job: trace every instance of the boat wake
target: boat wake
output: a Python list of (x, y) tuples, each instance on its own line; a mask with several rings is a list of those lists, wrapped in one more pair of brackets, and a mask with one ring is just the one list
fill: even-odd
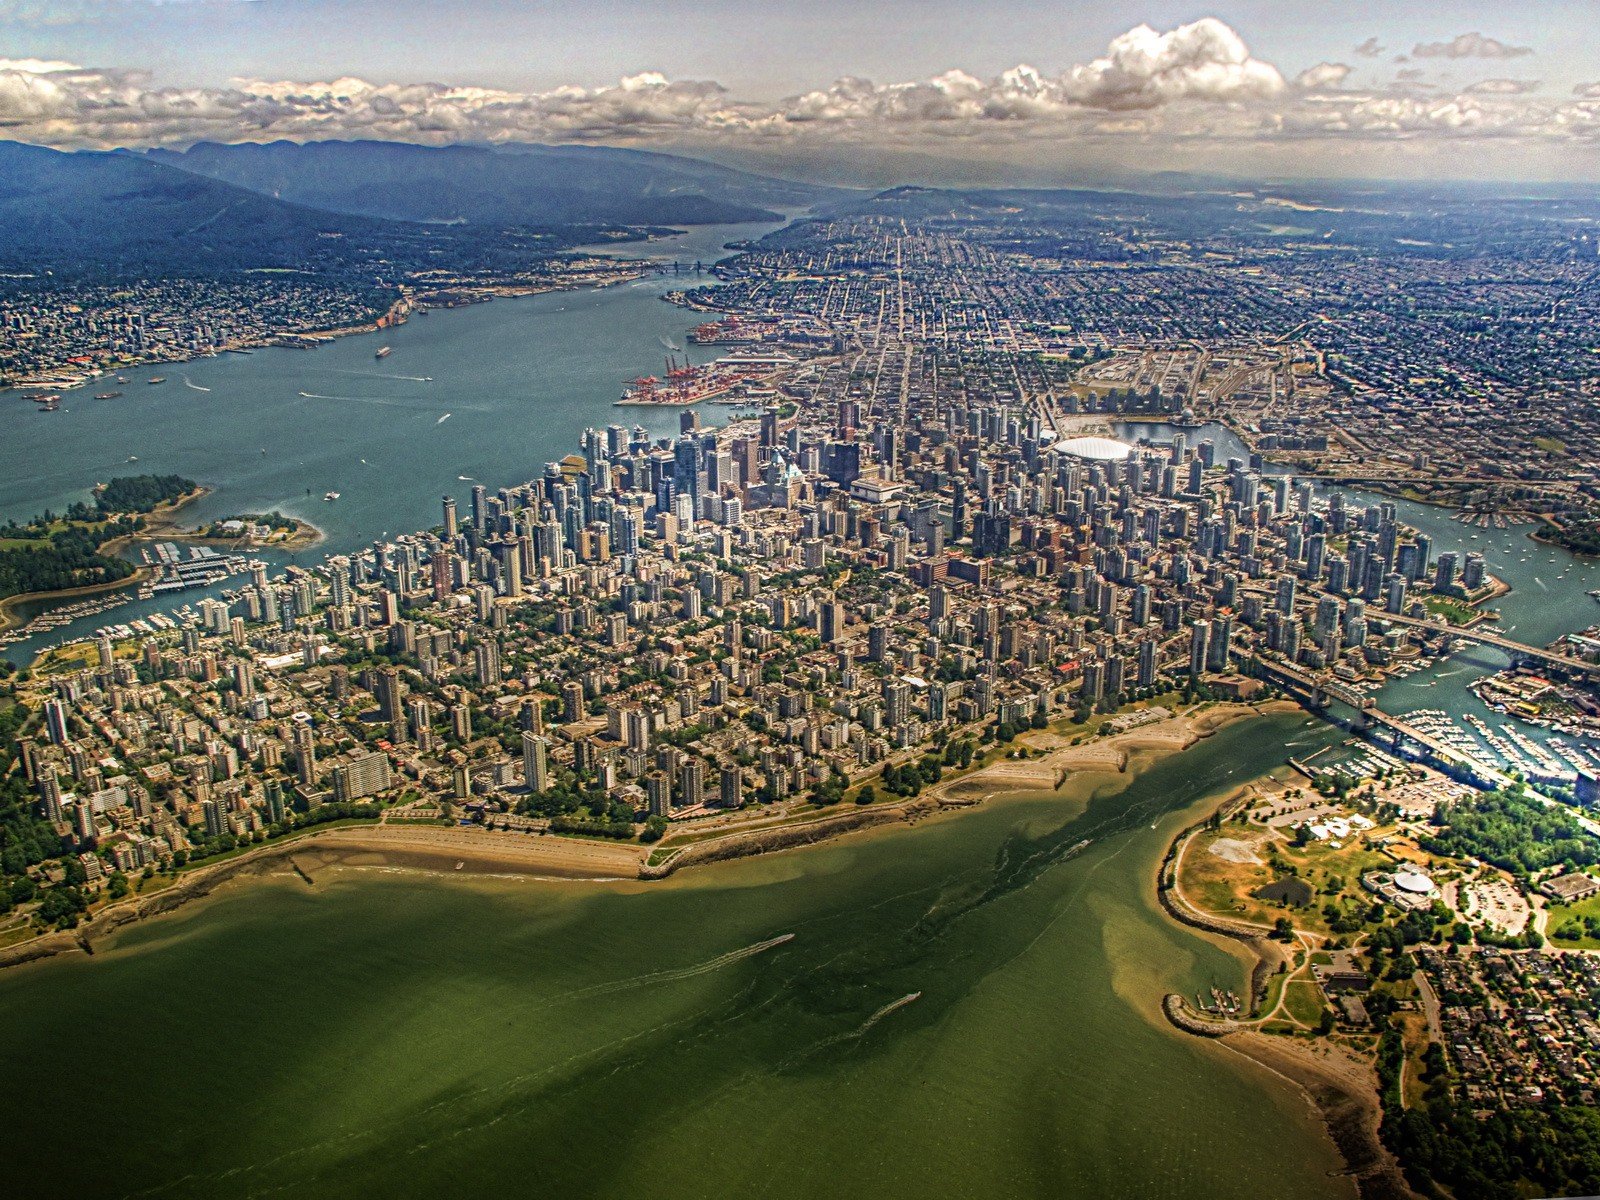
[(919, 999), (923, 993), (919, 990), (905, 995), (884, 1005), (874, 1012), (855, 1032), (853, 1036), (859, 1037), (865, 1034), (884, 1018)]
[(778, 947), (794, 939), (794, 933), (785, 933), (690, 966), (653, 972), (569, 991), (553, 998), (542, 1007), (561, 1002), (610, 994), (658, 984), (681, 981), (710, 973)]
[(868, 1033), (881, 1021), (895, 1012), (913, 1003), (924, 994), (919, 990), (900, 997), (881, 1006), (855, 1028), (832, 1035), (817, 1042), (783, 1064), (785, 1068), (791, 1068), (803, 1061), (843, 1043), (858, 1041)]
[(186, 386), (194, 390), (207, 393), (211, 392), (211, 388), (202, 386), (194, 383), (187, 377), (183, 377), (183, 381)]
[(432, 382), (434, 377), (420, 376), (413, 376), (405, 374), (370, 372), (336, 369), (331, 369), (333, 373), (360, 378), (417, 382)]

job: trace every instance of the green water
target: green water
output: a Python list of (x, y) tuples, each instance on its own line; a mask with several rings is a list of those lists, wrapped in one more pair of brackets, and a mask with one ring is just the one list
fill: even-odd
[(583, 885), (448, 879), (402, 872), (328, 871), (314, 889), (288, 879), (241, 884), (204, 903), (128, 931), (115, 947), (0, 974), (0, 1023), (10, 1034), (0, 1080), (7, 1177), (17, 1195), (195, 1197), (497, 1194), (536, 1196), (1208, 1197), (1348, 1195), (1332, 1153), (1302, 1101), (1215, 1046), (1174, 1033), (1158, 1016), (1162, 991), (1240, 981), (1238, 961), (1164, 920), (1150, 888), (1161, 851), (1195, 800), (1281, 763), (1287, 742), (1328, 736), (1294, 716), (1243, 723), (1084, 804), (1055, 798), (1006, 802), (925, 826), (682, 875), (660, 885)]

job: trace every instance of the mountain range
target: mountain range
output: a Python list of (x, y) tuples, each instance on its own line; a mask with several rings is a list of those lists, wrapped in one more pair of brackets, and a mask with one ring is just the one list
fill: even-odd
[(332, 141), (301, 143), (282, 141), (265, 144), (200, 143), (184, 151), (148, 151), (154, 161), (263, 194), (327, 211), (407, 221), (456, 222), (510, 226), (710, 224), (777, 220), (778, 210), (802, 208), (842, 193), (835, 189), (791, 183), (678, 156), (608, 147), (531, 145), (430, 147), (379, 141)]
[(10, 268), (54, 271), (65, 274), (91, 269), (123, 268), (158, 271), (177, 268), (202, 273), (244, 261), (263, 267), (303, 265), (317, 255), (324, 234), (348, 235), (374, 232), (379, 223), (348, 215), (317, 212), (218, 181), (191, 176), (145, 158), (113, 153), (69, 153), (12, 142), (0, 142), (0, 263)]
[(65, 152), (0, 140), (0, 264), (11, 270), (105, 270), (202, 273), (227, 266), (295, 267), (342, 254), (341, 238), (375, 247), (389, 237), (414, 240), (424, 229), (456, 228), (462, 238), (506, 229), (538, 234), (551, 250), (630, 228), (777, 220), (779, 210), (793, 211), (845, 195), (842, 191), (774, 179), (677, 156), (608, 148), (527, 145), (423, 147), (373, 141), (226, 145), (202, 142), (186, 151)]

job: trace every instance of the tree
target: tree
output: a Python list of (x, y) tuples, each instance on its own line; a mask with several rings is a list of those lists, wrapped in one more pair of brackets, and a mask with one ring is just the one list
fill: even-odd
[(856, 797), (856, 803), (860, 805), (868, 805), (874, 803), (878, 800), (878, 795), (876, 789), (873, 785), (869, 784), (863, 787), (858, 793)]
[(1292, 921), (1287, 917), (1279, 916), (1274, 923), (1272, 935), (1274, 939), (1287, 942), (1294, 937), (1294, 927)]

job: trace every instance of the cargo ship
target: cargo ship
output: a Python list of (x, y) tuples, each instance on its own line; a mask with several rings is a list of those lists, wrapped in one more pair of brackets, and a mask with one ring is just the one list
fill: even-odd
[(392, 348), (388, 346), (385, 346), (376, 351), (375, 356), (376, 359), (383, 359), (392, 353)]

